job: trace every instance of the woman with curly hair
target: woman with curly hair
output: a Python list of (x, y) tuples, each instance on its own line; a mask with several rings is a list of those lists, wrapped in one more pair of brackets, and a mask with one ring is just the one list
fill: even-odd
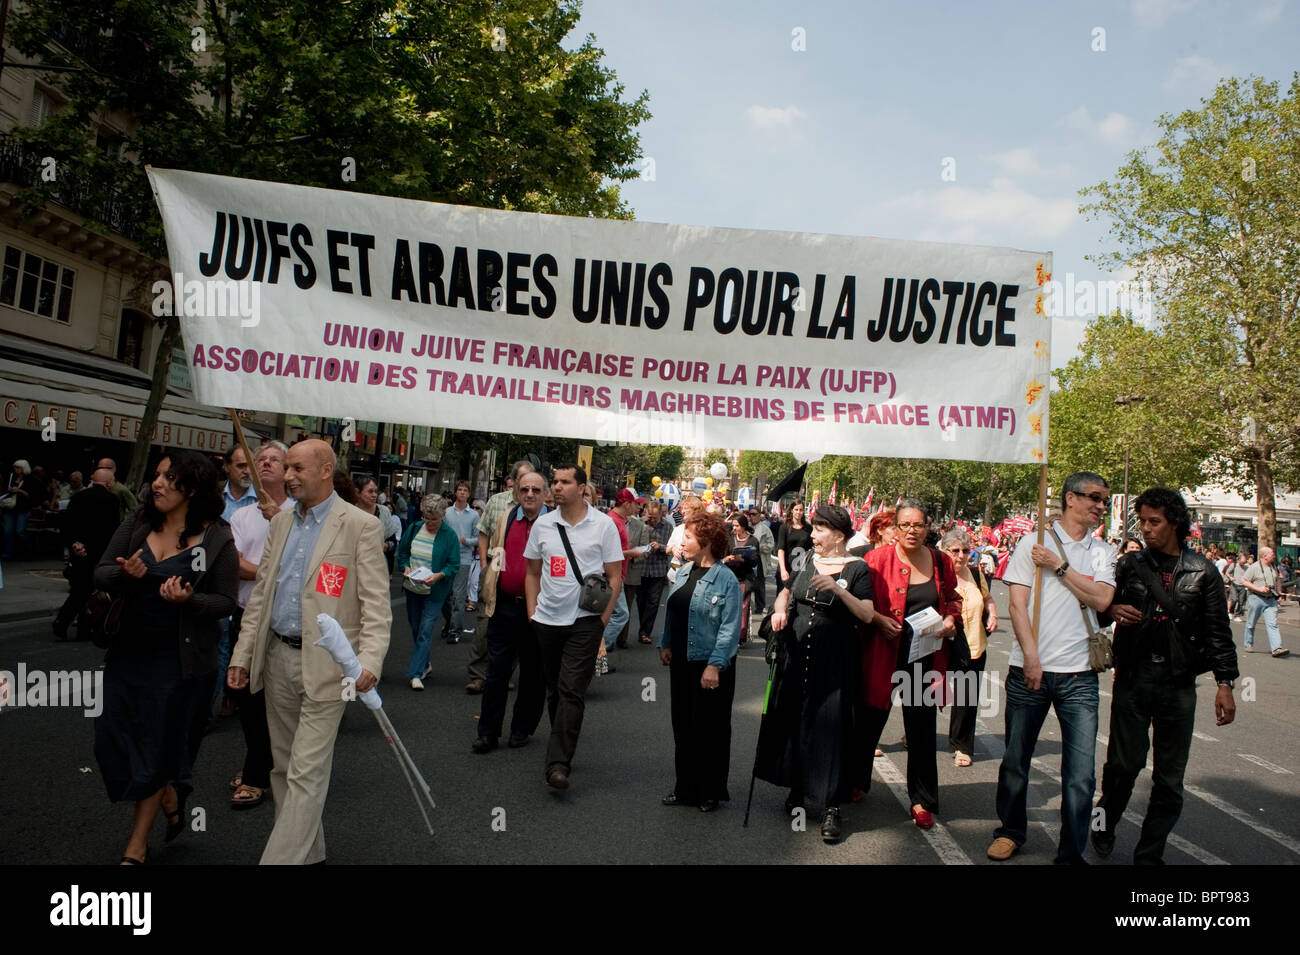
[(667, 602), (664, 629), (659, 640), (661, 662), (670, 668), (671, 710), (675, 749), (676, 785), (662, 801), (666, 806), (697, 805), (701, 812), (711, 812), (730, 797), (728, 790), (731, 730), (731, 709), (735, 691), (735, 662), (740, 632), (742, 592), (736, 577), (722, 561), (731, 547), (727, 527), (718, 516), (702, 512), (686, 523), (680, 549), (685, 562), (675, 577)]
[(231, 530), (220, 518), (223, 507), (218, 469), (208, 458), (190, 451), (172, 451), (159, 462), (145, 505), (120, 525), (95, 570), (95, 587), (123, 600), (118, 633), (112, 637), (105, 660), (103, 712), (96, 721), (94, 751), (111, 801), (135, 801), (134, 826), (120, 864), (145, 863), (149, 831), (160, 808), (167, 820), (166, 842), (173, 841), (186, 827), (185, 802), (193, 787), (188, 781), (200, 735), (192, 731), (213, 691), (221, 620), (231, 614), (236, 604), (238, 556)]

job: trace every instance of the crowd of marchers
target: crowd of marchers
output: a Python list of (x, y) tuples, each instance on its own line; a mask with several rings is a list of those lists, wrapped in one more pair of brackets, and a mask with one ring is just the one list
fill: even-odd
[[(937, 712), (949, 707), (948, 740), (957, 768), (973, 762), (979, 679), (998, 620), (992, 582), (1006, 585), (1013, 633), (990, 859), (1007, 860), (1029, 839), (1026, 809), (1030, 765), (1046, 715), (1053, 708), (1062, 730), (1060, 864), (1082, 863), (1087, 848), (1108, 857), (1136, 779), (1154, 747), (1152, 793), (1133, 856), (1136, 863), (1159, 863), (1180, 811), (1200, 674), (1213, 673), (1215, 722), (1232, 722), (1237, 662), (1229, 614), (1245, 622), (1245, 652), (1262, 617), (1273, 657), (1284, 657), (1276, 611), (1292, 570), (1265, 547), (1254, 557), (1201, 549), (1182, 495), (1156, 486), (1137, 496), (1132, 510), (1142, 538), (1115, 545), (1094, 534), (1111, 504), (1104, 477), (1081, 471), (1066, 479), (1056, 518), (1037, 535), (994, 544), (955, 524), (933, 527), (927, 505), (909, 498), (869, 515), (824, 503), (809, 512), (798, 498), (762, 511), (686, 495), (675, 509), (625, 488), (603, 507), (582, 466), (560, 463), (545, 476), (521, 460), (488, 501), (472, 501), (466, 481), (445, 496), (349, 480), (324, 441), (262, 444), (250, 460), (237, 445), (220, 461), (184, 449), (166, 453), (138, 495), (116, 483), (114, 461), (97, 460), (88, 485), (63, 496), (23, 461), (13, 466), (5, 515), (6, 549), (18, 548), (35, 500), (61, 511), (70, 595), (54, 621), (55, 637), (92, 639), (105, 648), (105, 709), (95, 723), (94, 749), (110, 800), (135, 804), (122, 864), (144, 863), (155, 820), (164, 819), (166, 842), (182, 835), (201, 740), (214, 719), (237, 713), (247, 755), (229, 783), (233, 810), (274, 804), (275, 822), (261, 861), (306, 864), (326, 859), (322, 817), (339, 723), (349, 698), (378, 684), (391, 643), (391, 581), (399, 580), (411, 637), (403, 683), (422, 692), (435, 642), (466, 643), (467, 692), (482, 694), (478, 731), (467, 749), (481, 756), (541, 739), (540, 781), (557, 791), (582, 784), (578, 751), (589, 684), (617, 672), (616, 656), (643, 646), (669, 671), (676, 784), (661, 803), (709, 813), (733, 800), (731, 737), (737, 653), (750, 640), (762, 644), (770, 667), (753, 776), (788, 789), (787, 812), (820, 819), (820, 837), (839, 843), (870, 788), (882, 732), (895, 705), (902, 712), (910, 817), (925, 830), (940, 816)], [(325, 616), (337, 620), (358, 658), (361, 675), (350, 683), (318, 641)], [(1113, 667), (1113, 701), (1099, 795), (1095, 775), (1100, 676)]]

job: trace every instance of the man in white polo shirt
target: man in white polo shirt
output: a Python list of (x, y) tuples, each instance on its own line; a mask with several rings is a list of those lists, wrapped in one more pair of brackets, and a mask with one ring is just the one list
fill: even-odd
[[(620, 595), (623, 551), (614, 521), (586, 503), (584, 496), (587, 477), (584, 469), (573, 464), (555, 467), (552, 488), (556, 509), (536, 518), (523, 554), (528, 563), (525, 584), (526, 611), (537, 632), (546, 676), (548, 710), (552, 727), (546, 754), (546, 782), (555, 789), (568, 789), (569, 773), (583, 719), (586, 691), (593, 677), (597, 648)], [(611, 587), (611, 597), (600, 615), (579, 609), (581, 576), (604, 571)], [(559, 528), (563, 527), (570, 547), (566, 548)]]
[[(1091, 534), (1110, 504), (1109, 486), (1099, 474), (1078, 471), (1067, 478), (1062, 496), (1062, 514), (1039, 547), (1031, 534), (1022, 538), (1011, 557), (1004, 578), (1010, 589), (1010, 611), (1015, 637), (1006, 680), (1005, 753), (999, 770), (996, 805), (1001, 824), (987, 853), (995, 861), (1007, 860), (1027, 839), (1027, 784), (1033, 751), (1049, 708), (1054, 708), (1061, 727), (1062, 826), (1055, 863), (1080, 864), (1088, 841), (1095, 773), (1095, 750), (1099, 707), (1098, 676), (1088, 666), (1088, 630), (1099, 625), (1095, 614), (1108, 608), (1114, 595), (1117, 551)], [(1042, 591), (1039, 626), (1035, 635), (1030, 617), (1037, 566), (1042, 568)]]

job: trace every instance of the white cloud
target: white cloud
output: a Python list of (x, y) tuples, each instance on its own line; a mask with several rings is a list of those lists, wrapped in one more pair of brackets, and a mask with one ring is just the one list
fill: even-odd
[(1020, 147), (1005, 152), (982, 156), (995, 164), (1004, 174), (1012, 176), (1058, 176), (1070, 174), (1071, 170), (1068, 165), (1051, 166), (1045, 165), (1040, 161), (1034, 151), (1028, 148)]
[(1251, 14), (1250, 18), (1253, 23), (1260, 24), (1272, 23), (1279, 19), (1286, 5), (1286, 0), (1265, 0), (1255, 7)]
[(986, 189), (951, 185), (916, 191), (889, 201), (888, 207), (912, 214), (918, 219), (932, 223), (922, 237), (945, 241), (989, 243), (992, 236), (1018, 235), (1048, 237), (1059, 235), (1077, 221), (1078, 199), (1044, 197), (1028, 192), (1008, 179), (997, 178)]
[(1112, 143), (1125, 144), (1133, 140), (1136, 131), (1136, 122), (1130, 117), (1117, 112), (1112, 112), (1098, 120), (1093, 119), (1087, 106), (1081, 105), (1066, 115), (1061, 121), (1067, 128), (1077, 130)]
[(1163, 88), (1167, 91), (1193, 91), (1198, 92), (1207, 87), (1215, 85), (1221, 78), (1232, 75), (1232, 70), (1229, 66), (1217, 64), (1205, 57), (1198, 54), (1179, 58), (1163, 83)]
[(752, 123), (760, 128), (771, 128), (781, 126), (791, 126), (796, 120), (805, 118), (806, 114), (796, 106), (777, 107), (769, 107), (753, 105), (746, 109), (746, 116)]
[(1133, 0), (1133, 13), (1139, 27), (1146, 29), (1160, 27), (1169, 17), (1195, 7), (1196, 0)]

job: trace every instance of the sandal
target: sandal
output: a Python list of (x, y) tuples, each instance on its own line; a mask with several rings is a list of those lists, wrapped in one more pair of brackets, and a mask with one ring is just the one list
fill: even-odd
[(653, 644), (651, 638), (645, 635), (641, 635), (638, 641), (642, 644), (647, 645)]
[(169, 843), (175, 840), (186, 828), (186, 820), (185, 805), (188, 798), (193, 791), (193, 787), (183, 783), (179, 783), (172, 786), (177, 798), (177, 807), (172, 811), (163, 810), (167, 821), (167, 829), (165, 835), (165, 842)]
[(148, 850), (146, 847), (145, 859), (138, 859), (125, 855), (122, 856), (118, 865), (127, 865), (136, 866), (146, 864), (148, 856)]
[(1290, 651), (1286, 648), (1279, 648), (1276, 650), (1272, 651), (1271, 656), (1274, 658), (1283, 658), (1289, 655)]
[(231, 795), (230, 803), (232, 808), (238, 810), (256, 807), (265, 801), (267, 789), (249, 785), (241, 784), (239, 788)]
[(242, 786), (243, 777), (242, 770), (235, 774), (229, 782), (229, 788), (232, 793)]
[(955, 753), (955, 766), (960, 767), (969, 767), (972, 763), (971, 756), (959, 751)]

